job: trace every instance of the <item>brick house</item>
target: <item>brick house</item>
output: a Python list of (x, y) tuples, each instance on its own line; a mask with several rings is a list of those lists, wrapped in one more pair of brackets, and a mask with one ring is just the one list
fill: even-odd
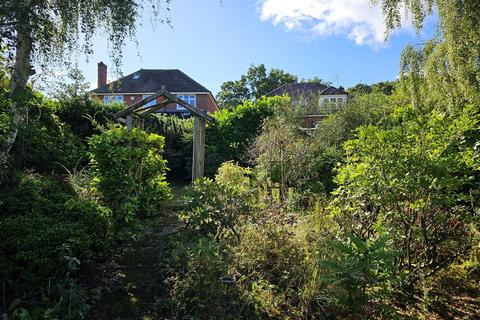
[(291, 83), (285, 84), (269, 92), (266, 96), (278, 96), (287, 95), (291, 97), (292, 104), (311, 109), (313, 110), (307, 110), (303, 120), (303, 127), (309, 129), (315, 128), (317, 122), (339, 109), (347, 101), (348, 95), (342, 86), (337, 88), (332, 86), (326, 85), (319, 83), (309, 83)]
[[(115, 81), (107, 84), (107, 67), (102, 61), (98, 65), (98, 87), (90, 92), (92, 96), (106, 103), (118, 102), (122, 102), (129, 106), (155, 93), (163, 88), (174, 95), (201, 110), (214, 113), (220, 110), (214, 97), (210, 91), (181, 71), (177, 69), (141, 69)], [(189, 116), (190, 112), (179, 105), (174, 104), (170, 104), (158, 111), (159, 112), (184, 116)], [(147, 106), (154, 105), (161, 102), (163, 98), (159, 98), (151, 102)]]

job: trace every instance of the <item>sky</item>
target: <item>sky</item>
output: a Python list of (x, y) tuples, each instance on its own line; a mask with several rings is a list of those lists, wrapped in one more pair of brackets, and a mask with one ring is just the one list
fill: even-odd
[[(329, 81), (335, 86), (350, 87), (358, 83), (371, 83), (396, 79), (399, 67), (400, 52), (409, 43), (419, 43), (433, 36), (436, 18), (429, 18), (423, 31), (419, 35), (409, 26), (408, 17), (404, 18), (405, 26), (393, 33), (388, 42), (384, 42), (384, 19), (379, 8), (372, 8), (368, 0), (172, 0), (168, 16), (171, 20), (171, 26), (164, 24), (152, 25), (150, 17), (147, 13), (141, 19), (142, 26), (137, 29), (136, 41), (127, 41), (122, 62), (121, 71), (125, 76), (139, 69), (180, 69), (216, 94), (224, 81), (239, 79), (251, 64), (265, 64), (267, 68), (279, 68), (303, 78), (317, 77)], [(96, 87), (97, 63), (102, 61), (111, 67), (107, 36), (100, 34), (94, 38), (94, 53), (87, 58), (81, 55), (76, 56), (77, 63), (92, 87)], [(109, 79), (114, 80), (118, 76), (112, 73), (113, 68), (109, 68)]]

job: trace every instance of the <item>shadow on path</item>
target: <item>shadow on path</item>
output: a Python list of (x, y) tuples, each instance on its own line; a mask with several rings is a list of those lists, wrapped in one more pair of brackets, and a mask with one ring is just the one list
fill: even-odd
[(117, 248), (112, 259), (104, 267), (101, 277), (101, 282), (96, 290), (99, 297), (89, 313), (88, 319), (123, 320), (136, 319), (149, 320), (166, 319), (156, 313), (155, 304), (157, 299), (162, 299), (158, 295), (160, 291), (160, 263), (162, 246), (166, 237), (177, 232), (182, 227), (178, 222), (167, 223), (160, 219), (155, 221), (145, 228), (140, 239), (132, 240)]

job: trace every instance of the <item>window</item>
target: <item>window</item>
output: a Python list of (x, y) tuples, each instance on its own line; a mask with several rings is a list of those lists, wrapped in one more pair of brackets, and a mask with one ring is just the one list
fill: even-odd
[[(196, 96), (194, 95), (177, 95), (178, 98), (181, 99), (187, 103), (193, 106), (196, 106)], [(178, 104), (177, 105), (176, 109), (179, 110), (185, 110), (187, 109)]]
[[(155, 99), (150, 102), (144, 105), (143, 107), (148, 107), (156, 105), (156, 99)], [(150, 96), (151, 95), (144, 95), (143, 94), (142, 99), (144, 99)]]
[(103, 100), (105, 104), (116, 103), (123, 103), (124, 101), (124, 96), (122, 95), (116, 95), (112, 96), (105, 96), (104, 95)]

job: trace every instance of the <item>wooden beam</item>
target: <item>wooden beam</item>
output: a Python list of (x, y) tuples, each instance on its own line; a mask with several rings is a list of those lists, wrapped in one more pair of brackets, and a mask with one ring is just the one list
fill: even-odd
[(180, 105), (184, 107), (188, 110), (193, 113), (194, 116), (197, 116), (203, 118), (208, 121), (213, 123), (217, 123), (216, 119), (206, 113), (195, 107), (189, 104), (170, 93), (166, 91), (164, 91), (163, 96), (165, 97), (172, 102)]
[(194, 123), (193, 144), (192, 172), (192, 181), (193, 181), (204, 176), (204, 168), (205, 146), (205, 135), (206, 119), (199, 117), (195, 117)]
[(147, 109), (145, 109), (146, 111), (139, 113), (140, 115), (145, 116), (158, 110), (165, 107), (169, 104), (172, 103), (168, 100), (164, 101), (163, 101), (160, 103), (150, 107)]
[(119, 118), (124, 116), (134, 111), (144, 105), (156, 99), (164, 94), (165, 90), (162, 90), (158, 92), (136, 103), (135, 103), (128, 107), (118, 112), (114, 115), (114, 118)]
[[(201, 117), (208, 121), (213, 123), (217, 123), (216, 119), (209, 115), (205, 112), (193, 106), (178, 98), (164, 89), (162, 89), (156, 93), (118, 112), (114, 116), (114, 118), (120, 118), (132, 113), (144, 105), (160, 97), (165, 97), (166, 101), (161, 102), (161, 103), (148, 108), (150, 109), (162, 104), (165, 103), (165, 105), (172, 103), (178, 104), (182, 106), (191, 112), (195, 116)], [(144, 113), (139, 111), (138, 114)], [(144, 111), (146, 112), (150, 110)]]

